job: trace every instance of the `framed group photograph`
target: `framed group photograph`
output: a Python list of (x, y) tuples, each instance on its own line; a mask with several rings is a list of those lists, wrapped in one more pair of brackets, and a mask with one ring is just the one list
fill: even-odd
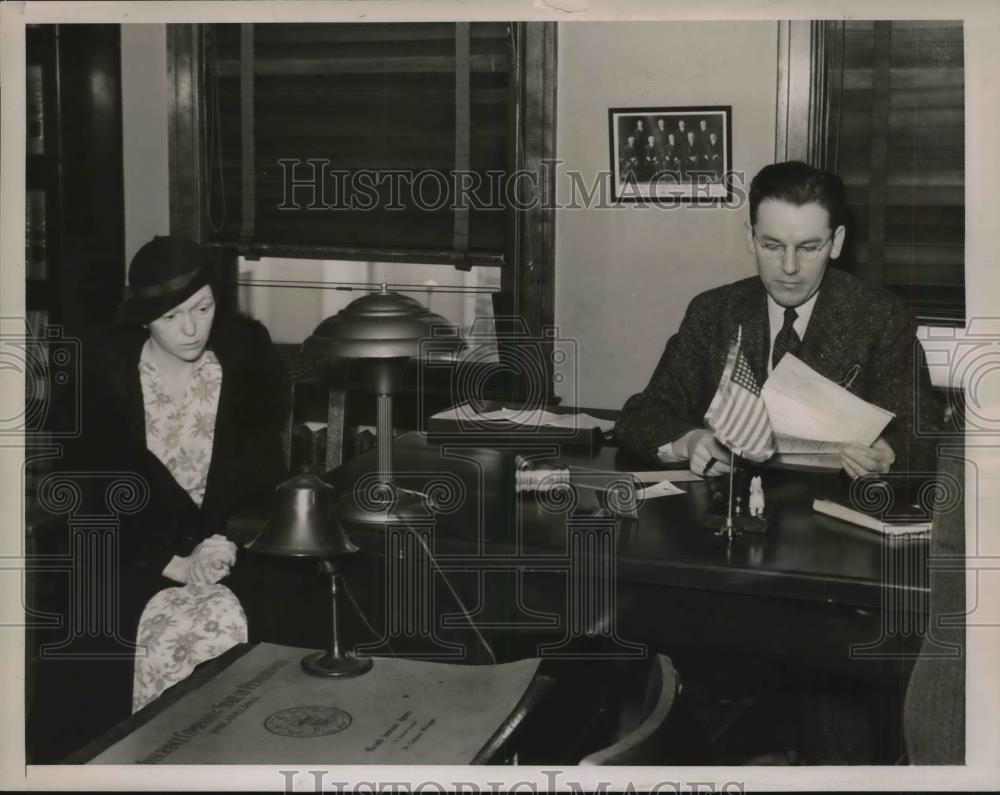
[(686, 106), (681, 107), (627, 108), (609, 108), (609, 134), (613, 200), (618, 201), (680, 201), (712, 203), (730, 198), (732, 183), (725, 177), (731, 170), (731, 106)]

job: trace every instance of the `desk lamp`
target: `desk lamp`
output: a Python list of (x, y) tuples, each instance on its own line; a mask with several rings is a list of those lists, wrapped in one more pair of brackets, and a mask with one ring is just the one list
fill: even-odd
[(300, 661), (305, 672), (316, 676), (342, 678), (354, 677), (366, 672), (373, 666), (370, 658), (355, 656), (340, 649), (337, 607), (337, 579), (339, 575), (335, 560), (359, 551), (347, 536), (337, 517), (334, 489), (312, 474), (299, 474), (277, 487), (266, 526), (245, 548), (254, 552), (276, 556), (320, 558), (320, 571), (330, 577), (332, 610), (330, 647), (327, 651), (310, 654)]
[(441, 316), (431, 312), (414, 299), (388, 290), (384, 282), (379, 291), (356, 299), (338, 313), (322, 321), (303, 345), (303, 353), (310, 358), (359, 359), (377, 399), (377, 475), (367, 489), (361, 478), (340, 505), (340, 516), (347, 521), (378, 524), (407, 521), (429, 516), (421, 494), (398, 488), (393, 479), (392, 464), (392, 395), (399, 389), (408, 360), (421, 353), (421, 342), (430, 343), (422, 350), (437, 354), (457, 351), (463, 344), (456, 327)]

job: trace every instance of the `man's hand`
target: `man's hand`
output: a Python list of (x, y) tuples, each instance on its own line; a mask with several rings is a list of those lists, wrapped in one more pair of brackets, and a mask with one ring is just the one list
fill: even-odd
[(843, 468), (852, 479), (870, 475), (887, 473), (895, 460), (895, 454), (891, 446), (880, 436), (871, 447), (865, 447), (858, 445), (845, 445), (841, 453), (841, 464)]
[(685, 436), (683, 441), (687, 451), (690, 469), (693, 473), (701, 475), (716, 475), (728, 472), (730, 468), (728, 463), (730, 456), (729, 451), (717, 441), (711, 431), (703, 429), (694, 429)]

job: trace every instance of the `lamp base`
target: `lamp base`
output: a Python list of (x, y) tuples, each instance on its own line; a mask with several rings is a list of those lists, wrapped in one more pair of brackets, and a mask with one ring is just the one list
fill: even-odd
[(395, 499), (380, 501), (376, 495), (371, 495), (361, 498), (355, 493), (347, 493), (338, 506), (338, 517), (345, 522), (369, 524), (382, 524), (403, 523), (429, 519), (433, 513), (428, 509), (424, 496), (411, 490), (395, 488)]
[(332, 678), (349, 678), (358, 676), (365, 673), (373, 667), (373, 660), (368, 657), (357, 657), (349, 653), (344, 653), (336, 656), (327, 651), (314, 653), (302, 658), (301, 665), (304, 670), (311, 675)]

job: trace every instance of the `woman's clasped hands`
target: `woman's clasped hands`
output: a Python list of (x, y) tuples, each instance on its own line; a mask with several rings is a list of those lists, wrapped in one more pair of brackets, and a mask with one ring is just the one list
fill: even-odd
[(214, 534), (197, 545), (188, 557), (174, 557), (164, 572), (165, 576), (185, 584), (197, 585), (215, 584), (229, 575), (230, 569), (236, 562), (236, 545), (221, 534)]

